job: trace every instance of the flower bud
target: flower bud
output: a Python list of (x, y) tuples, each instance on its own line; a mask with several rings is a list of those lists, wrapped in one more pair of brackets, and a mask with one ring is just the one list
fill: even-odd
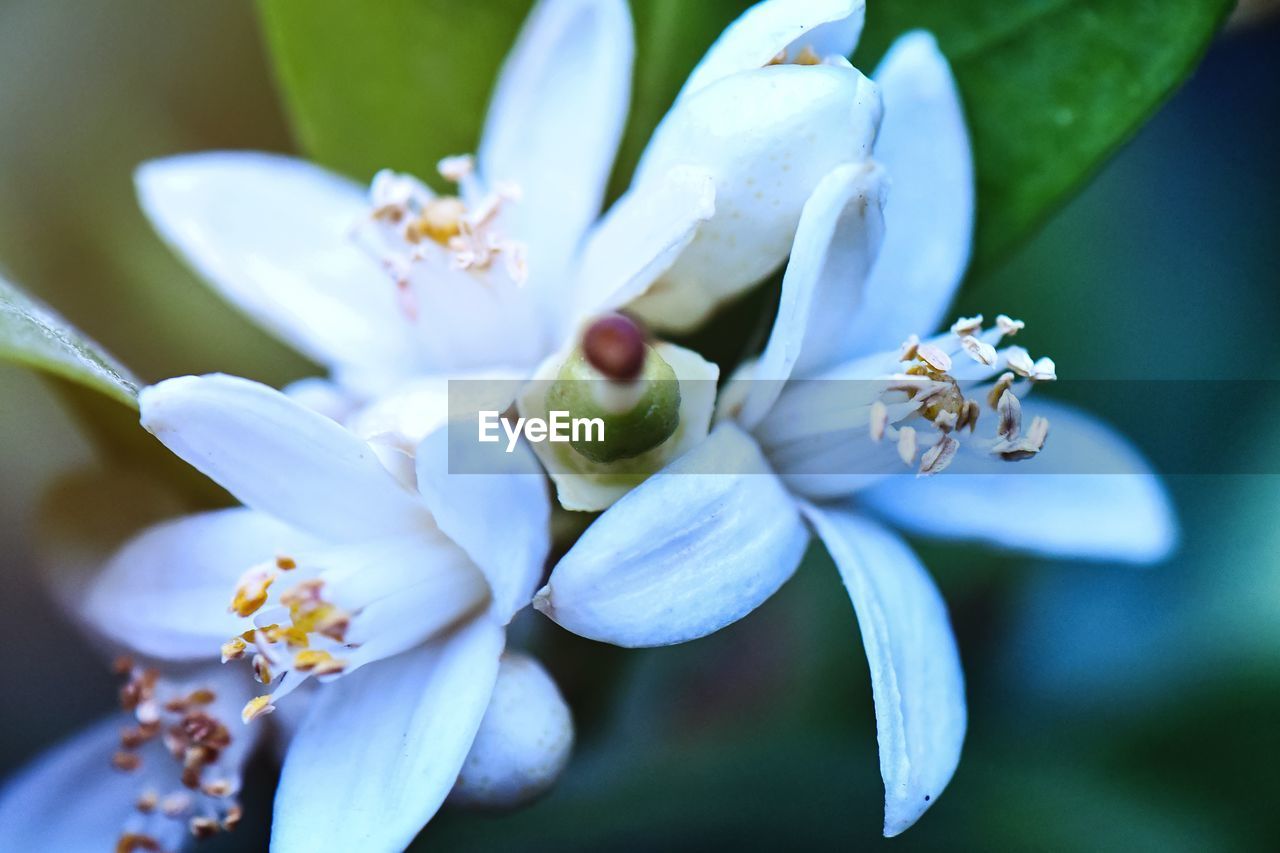
[[(598, 419), (603, 422), (603, 436), (586, 431), (569, 445), (584, 458), (597, 463), (609, 463), (638, 456), (662, 444), (674, 434), (679, 424), (681, 398), (679, 380), (670, 365), (651, 347), (639, 340), (639, 358), (631, 350), (631, 340), (614, 325), (598, 331), (601, 322), (589, 329), (582, 346), (567, 359), (547, 392), (546, 403), (548, 411), (566, 411), (572, 419)], [(614, 376), (633, 375), (631, 381), (617, 381), (599, 367), (605, 364)]]
[(502, 659), (492, 699), (449, 799), (450, 804), (472, 808), (509, 809), (527, 804), (548, 790), (558, 778), (568, 760), (574, 737), (571, 714), (554, 682), (537, 661), (523, 654), (507, 653)]

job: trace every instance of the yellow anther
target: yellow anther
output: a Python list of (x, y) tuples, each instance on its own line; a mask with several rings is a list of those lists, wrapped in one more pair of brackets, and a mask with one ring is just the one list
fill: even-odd
[(335, 658), (328, 652), (321, 650), (305, 650), (297, 654), (294, 659), (294, 668), (302, 672), (314, 671), (317, 676), (342, 672), (346, 666), (345, 662)]
[(221, 659), (223, 663), (233, 660), (237, 660), (243, 657), (247, 648), (246, 642), (242, 639), (237, 637), (223, 644), (221, 648)]
[(291, 557), (281, 555), (276, 557), (276, 567), (283, 571), (289, 571), (294, 569), (298, 566), (296, 560)]
[(448, 196), (435, 199), (424, 205), (419, 216), (407, 226), (405, 233), (410, 242), (417, 243), (424, 239), (429, 239), (442, 246), (449, 246), (450, 240), (461, 233), (467, 214), (467, 207), (461, 199), (453, 196)]
[(270, 713), (276, 709), (271, 703), (271, 694), (256, 697), (250, 700), (245, 706), (241, 713), (242, 721), (246, 724), (257, 718)]
[(268, 592), (276, 577), (275, 573), (261, 570), (252, 570), (242, 578), (235, 591), (231, 606), (231, 610), (240, 616), (245, 617), (249, 616), (256, 612), (265, 604), (268, 598)]

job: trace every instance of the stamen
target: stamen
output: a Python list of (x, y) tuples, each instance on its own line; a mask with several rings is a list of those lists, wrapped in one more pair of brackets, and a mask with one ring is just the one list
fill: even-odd
[(983, 316), (980, 314), (970, 318), (961, 317), (950, 327), (950, 331), (961, 338), (977, 334), (982, 330)]
[(274, 583), (276, 576), (274, 572), (256, 568), (248, 571), (242, 578), (235, 590), (232, 602), (230, 606), (231, 611), (242, 617), (248, 617), (261, 608), (267, 601), (270, 587)]
[[(116, 668), (128, 678), (120, 693), (121, 706), (133, 713), (139, 724), (121, 732), (122, 749), (112, 756), (111, 764), (118, 769), (141, 773), (150, 785), (140, 790), (133, 802), (129, 828), (116, 838), (116, 851), (157, 851), (179, 847), (186, 828), (205, 838), (222, 830), (224, 818), (239, 814), (239, 806), (231, 799), (237, 786), (218, 763), (233, 741), (228, 729), (214, 714), (215, 692), (207, 688), (181, 689), (161, 679), (157, 670), (135, 668), (129, 660), (120, 660)], [(167, 777), (175, 787), (163, 794), (151, 786)], [(208, 776), (221, 770), (215, 778)]]
[(949, 435), (943, 434), (935, 445), (926, 452), (922, 458), (918, 476), (930, 476), (940, 473), (948, 467), (954, 459), (959, 447), (959, 442)]
[(877, 400), (871, 405), (870, 416), (870, 434), (873, 441), (878, 442), (882, 440), (885, 434), (888, 424), (889, 417), (887, 405), (883, 401)]
[[(1034, 360), (1023, 346), (1009, 346), (997, 352), (994, 343), (1025, 328), (1025, 324), (1002, 314), (997, 316), (994, 329), (982, 331), (983, 316), (961, 317), (949, 327), (951, 332), (924, 343), (914, 334), (903, 343), (897, 356), (902, 370), (879, 377), (885, 394), (905, 395), (905, 402), (899, 397), (879, 399), (871, 404), (869, 434), (874, 442), (887, 435), (896, 440), (899, 458), (913, 466), (922, 442), (916, 427), (926, 423), (937, 432), (936, 442), (920, 456), (919, 476), (930, 476), (948, 469), (959, 450), (959, 436), (965, 428), (975, 434), (981, 414), (982, 397), (997, 414), (994, 437), (982, 443), (985, 449), (1006, 460), (1028, 459), (1041, 451), (1048, 435), (1048, 420), (1036, 417), (1026, 435), (1022, 433), (1021, 403), (1014, 391), (1020, 377), (1029, 384), (1057, 379), (1056, 366), (1051, 357)], [(984, 368), (995, 368), (1003, 362), (1009, 368), (991, 382), (991, 372), (964, 365), (952, 375), (953, 356), (961, 351)], [(890, 416), (895, 409), (903, 414)]]
[(899, 356), (899, 361), (905, 362), (915, 360), (917, 356), (920, 343), (918, 336), (912, 333), (900, 347)]
[(977, 362), (986, 366), (994, 366), (998, 359), (997, 352), (993, 346), (970, 335), (961, 338), (961, 344), (967, 354)]
[(1011, 372), (1005, 372), (998, 379), (991, 389), (987, 397), (988, 404), (994, 410), (998, 410), (999, 402), (1004, 393), (1010, 389), (1015, 380), (1015, 375)]
[(950, 357), (938, 347), (932, 344), (920, 344), (917, 350), (917, 357), (936, 370), (942, 373), (947, 373), (952, 368), (952, 362)]
[(1012, 319), (1006, 315), (1001, 314), (996, 317), (996, 325), (1002, 335), (1012, 337), (1025, 327), (1025, 323), (1020, 320), (1016, 320)]
[(905, 426), (899, 432), (897, 448), (899, 456), (906, 465), (913, 465), (917, 451), (917, 442), (915, 429), (909, 426)]
[(998, 419), (997, 435), (1006, 440), (1011, 441), (1017, 438), (1021, 430), (1021, 405), (1016, 396), (1010, 391), (1006, 389), (1001, 396), (997, 409)]
[(329, 652), (320, 650), (307, 650), (298, 653), (294, 659), (294, 668), (303, 672), (313, 672), (317, 675), (333, 674), (344, 671), (347, 665), (344, 661), (334, 658)]
[(260, 717), (271, 713), (275, 710), (275, 706), (271, 704), (271, 694), (257, 696), (250, 700), (245, 706), (241, 714), (242, 721), (246, 724)]

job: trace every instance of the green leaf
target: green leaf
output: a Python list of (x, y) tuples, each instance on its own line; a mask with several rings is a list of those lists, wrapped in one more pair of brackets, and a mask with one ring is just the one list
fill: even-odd
[(531, 5), (531, 0), (487, 0), (481, 3), (461, 3), (456, 0), (380, 0), (374, 3), (345, 0), (259, 0), (259, 9), (277, 73), (299, 142), (307, 153), (321, 163), (365, 181), (381, 168), (394, 168), (434, 181), (436, 163), (444, 156), (475, 151), (489, 94), (498, 69)]
[(867, 28), (854, 63), (869, 71), (893, 39), (913, 27), (932, 30), (952, 64), (961, 88), (974, 145), (978, 186), (978, 225), (974, 265), (984, 268), (1018, 245), (1132, 135), (1193, 69), (1234, 2), (1230, 0), (943, 0), (876, 0), (868, 3)]
[(31, 367), (105, 395), (133, 409), (137, 409), (138, 380), (94, 342), (80, 332), (50, 308), (0, 277), (0, 361), (7, 361)]

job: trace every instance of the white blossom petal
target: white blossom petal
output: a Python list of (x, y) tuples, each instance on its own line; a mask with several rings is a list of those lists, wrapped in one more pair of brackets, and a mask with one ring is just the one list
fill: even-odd
[(887, 167), (891, 188), (885, 210), (886, 238), (867, 285), (865, 308), (845, 334), (861, 354), (896, 348), (909, 333), (926, 335), (939, 326), (968, 265), (974, 225), (974, 177), (971, 151), (959, 94), (948, 64), (930, 34), (915, 31), (897, 40), (874, 75), (884, 98), (884, 117), (875, 146), (875, 159)]
[(993, 457), (961, 454), (943, 475), (918, 481), (913, 477), (889, 477), (859, 497), (889, 521), (916, 533), (944, 538), (978, 540), (1043, 555), (1145, 563), (1157, 561), (1168, 555), (1178, 539), (1177, 523), (1170, 499), (1159, 478), (1130, 442), (1094, 417), (1066, 405), (1035, 398), (1024, 405), (1029, 413), (1049, 418), (1050, 432), (1043, 451), (1030, 461), (1006, 462)]
[(881, 768), (886, 794), (884, 835), (895, 836), (909, 828), (942, 793), (958, 765), (967, 723), (963, 674), (946, 606), (928, 573), (908, 547), (892, 533), (845, 510), (809, 507), (804, 510), (830, 552), (854, 606), (871, 673)]
[(550, 788), (566, 765), (573, 745), (574, 731), (571, 713), (555, 683), (540, 663), (526, 655), (508, 652), (502, 658), (492, 698), (448, 802), (453, 805), (490, 809), (497, 808), (508, 809), (527, 804)]
[(751, 7), (723, 32), (688, 78), (677, 100), (685, 98), (719, 80), (732, 74), (764, 67), (780, 54), (809, 47), (819, 57), (851, 55), (861, 33), (865, 15), (865, 0), (765, 0)]
[(849, 344), (845, 333), (862, 304), (864, 283), (883, 237), (884, 172), (870, 164), (850, 164), (837, 168), (822, 180), (806, 204), (800, 220), (784, 279), (779, 307), (771, 336), (754, 372), (748, 398), (739, 419), (745, 428), (753, 428), (764, 416), (791, 375), (804, 376), (840, 357)]
[(493, 592), (493, 617), (504, 624), (529, 603), (541, 578), (550, 548), (550, 501), (547, 481), (530, 447), (522, 442), (509, 454), (503, 444), (478, 444), (472, 431), (457, 426), (438, 429), (419, 446), (416, 456), (418, 488), (440, 529), (467, 552), (485, 575)]
[(477, 619), (446, 639), (365, 668), (316, 690), (310, 711), (287, 752), (276, 797), (271, 848), (283, 850), (334, 851), (404, 849), (437, 811), (455, 782), (480, 725), (493, 690), (504, 641), (503, 630), (487, 619)]
[(578, 308), (572, 320), (586, 321), (597, 315), (618, 309), (640, 295), (673, 264), (681, 252), (692, 242), (701, 226), (715, 212), (715, 184), (710, 172), (696, 168), (678, 167), (634, 186), (616, 202), (587, 238), (578, 270)]
[(547, 287), (546, 298), (558, 304), (572, 283), (563, 274), (565, 265), (599, 211), (628, 111), (634, 43), (630, 14), (625, 0), (539, 0), (528, 19), (500, 74), (482, 137), (479, 159), (481, 177), (491, 185), (508, 181), (520, 187), (522, 200), (503, 212), (504, 226), (528, 245), (531, 275), (540, 287)]
[(114, 554), (90, 584), (79, 614), (102, 635), (130, 649), (163, 660), (208, 660), (229, 637), (243, 630), (242, 619), (228, 611), (236, 583), (248, 568), (279, 555), (295, 554), (316, 544), (313, 539), (263, 514), (242, 507), (187, 516), (156, 525), (140, 533)]
[(671, 268), (630, 307), (657, 328), (691, 330), (717, 306), (751, 287), (781, 266), (789, 252), (803, 206), (821, 179), (837, 166), (868, 159), (880, 117), (880, 98), (876, 86), (851, 67), (780, 65), (728, 76), (680, 102), (658, 127), (638, 167), (635, 184), (642, 184), (681, 165), (707, 170), (715, 179), (715, 212)]
[(382, 466), (371, 448), (339, 425), (263, 385), (228, 375), (174, 378), (143, 390), (140, 396), (142, 424), (175, 453), (236, 496), (243, 503), (318, 536), (338, 540), (398, 533), (431, 525), (429, 513), (416, 495), (409, 493)]
[(125, 821), (132, 812), (139, 792), (110, 767), (111, 756), (119, 747), (121, 730), (130, 724), (131, 718), (123, 714), (112, 716), (82, 731), (38, 756), (9, 780), (0, 791), (0, 849), (15, 851), (57, 850), (62, 851), (109, 850), (119, 835)]
[(562, 626), (583, 636), (624, 646), (654, 646), (681, 642), (710, 634), (754, 610), (790, 577), (802, 557), (809, 538), (793, 501), (770, 471), (754, 442), (733, 424), (723, 424), (698, 446), (636, 488), (592, 524), (555, 569), (533, 604)]
[(178, 156), (149, 162), (137, 170), (136, 181), (140, 202), (156, 229), (219, 293), (268, 330), (313, 359), (328, 366), (345, 365), (385, 371), (406, 360), (413, 351), (412, 330), (397, 303), (395, 286), (386, 273), (352, 241), (351, 231), (370, 214), (363, 187), (306, 162), (282, 156), (248, 152), (221, 152)]

